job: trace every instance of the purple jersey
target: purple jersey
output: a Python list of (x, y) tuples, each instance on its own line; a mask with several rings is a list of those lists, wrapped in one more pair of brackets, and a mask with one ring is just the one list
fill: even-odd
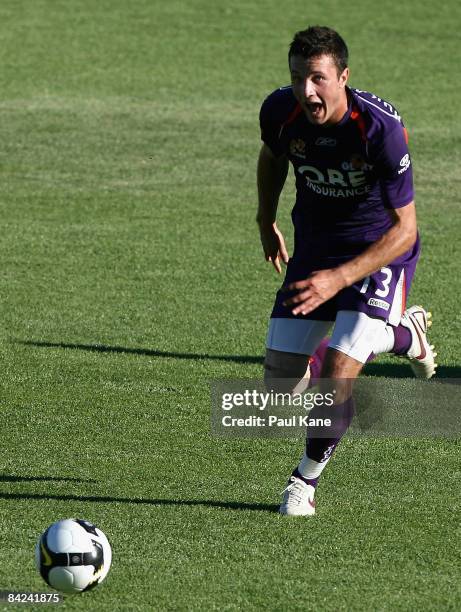
[(303, 258), (309, 253), (315, 252), (317, 256), (355, 255), (384, 234), (393, 225), (388, 209), (402, 207), (414, 200), (411, 162), (408, 149), (406, 131), (400, 116), (392, 105), (372, 94), (356, 89), (347, 88), (349, 103), (347, 113), (337, 125), (326, 127), (310, 124), (295, 98), (291, 86), (275, 90), (264, 102), (260, 114), (262, 138), (276, 156), (286, 155), (293, 166), (296, 182), (296, 200), (292, 215), (295, 231), (295, 259)]

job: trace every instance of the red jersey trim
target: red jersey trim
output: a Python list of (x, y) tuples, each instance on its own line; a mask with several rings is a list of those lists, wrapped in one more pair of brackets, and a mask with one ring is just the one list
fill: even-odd
[(302, 109), (299, 103), (298, 102), (296, 106), (294, 109), (287, 118), (284, 123), (282, 123), (279, 133), (279, 139), (284, 128), (295, 120), (302, 111)]
[(355, 107), (354, 107), (351, 113), (350, 118), (355, 121), (356, 121), (363, 141), (366, 143), (367, 142), (365, 121), (363, 117), (359, 110)]

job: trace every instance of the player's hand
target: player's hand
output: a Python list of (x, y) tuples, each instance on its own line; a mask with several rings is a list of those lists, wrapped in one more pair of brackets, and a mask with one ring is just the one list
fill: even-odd
[(344, 276), (339, 268), (333, 268), (319, 271), (315, 271), (306, 279), (292, 283), (285, 287), (283, 291), (297, 291), (297, 293), (285, 300), (284, 306), (293, 306), (292, 312), (295, 316), (299, 314), (305, 315), (313, 311), (320, 305), (334, 296), (342, 289), (347, 286)]
[(261, 241), (266, 261), (271, 262), (277, 272), (280, 274), (282, 271), (280, 260), (287, 264), (289, 260), (289, 258), (283, 235), (277, 227), (276, 222), (269, 224), (259, 223)]

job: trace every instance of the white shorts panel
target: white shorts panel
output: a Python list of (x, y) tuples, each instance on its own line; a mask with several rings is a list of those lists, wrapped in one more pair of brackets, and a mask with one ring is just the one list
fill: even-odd
[(393, 326), (398, 326), (400, 322), (405, 306), (405, 271), (403, 268), (397, 283), (392, 304), (390, 310), (388, 318), (388, 323)]
[(319, 345), (328, 332), (333, 322), (291, 318), (271, 318), (266, 341), (266, 347), (273, 350), (285, 352), (297, 353), (312, 356)]
[(364, 313), (356, 311), (344, 311), (338, 312), (329, 346), (330, 347), (342, 352), (362, 363), (366, 363), (367, 359), (373, 351), (376, 338), (382, 334), (386, 325), (386, 320), (372, 318)]

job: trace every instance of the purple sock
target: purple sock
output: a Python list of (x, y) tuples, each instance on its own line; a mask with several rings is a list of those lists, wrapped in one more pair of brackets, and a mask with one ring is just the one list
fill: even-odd
[(317, 485), (319, 480), (319, 477), (311, 479), (306, 478), (299, 473), (298, 468), (295, 468), (292, 473), (291, 475), (297, 478), (298, 478), (307, 484), (316, 488)]
[[(333, 452), (350, 425), (354, 414), (354, 403), (351, 396), (347, 401), (342, 404), (332, 406), (331, 408), (319, 407), (314, 407), (309, 414), (313, 418), (324, 417), (322, 418), (331, 417), (334, 427), (331, 433), (331, 437), (326, 438), (324, 437), (320, 438), (311, 436), (306, 438), (306, 457), (317, 463), (323, 463), (327, 461)], [(308, 478), (302, 475), (297, 468), (292, 472), (292, 476), (299, 478), (309, 485), (316, 487), (320, 478), (320, 474), (316, 477), (312, 478)]]
[[(342, 404), (331, 406), (331, 415), (334, 426), (331, 437), (321, 437), (323, 438), (309, 437), (306, 440), (306, 453), (307, 457), (319, 463), (326, 461), (331, 455), (348, 429), (354, 415), (354, 405), (353, 398), (351, 397)], [(310, 414), (311, 418), (325, 417), (325, 407), (321, 409), (313, 409)]]
[(411, 345), (412, 340), (412, 336), (410, 330), (406, 327), (400, 324), (394, 328), (394, 346), (391, 352), (397, 355), (403, 355), (407, 353)]

